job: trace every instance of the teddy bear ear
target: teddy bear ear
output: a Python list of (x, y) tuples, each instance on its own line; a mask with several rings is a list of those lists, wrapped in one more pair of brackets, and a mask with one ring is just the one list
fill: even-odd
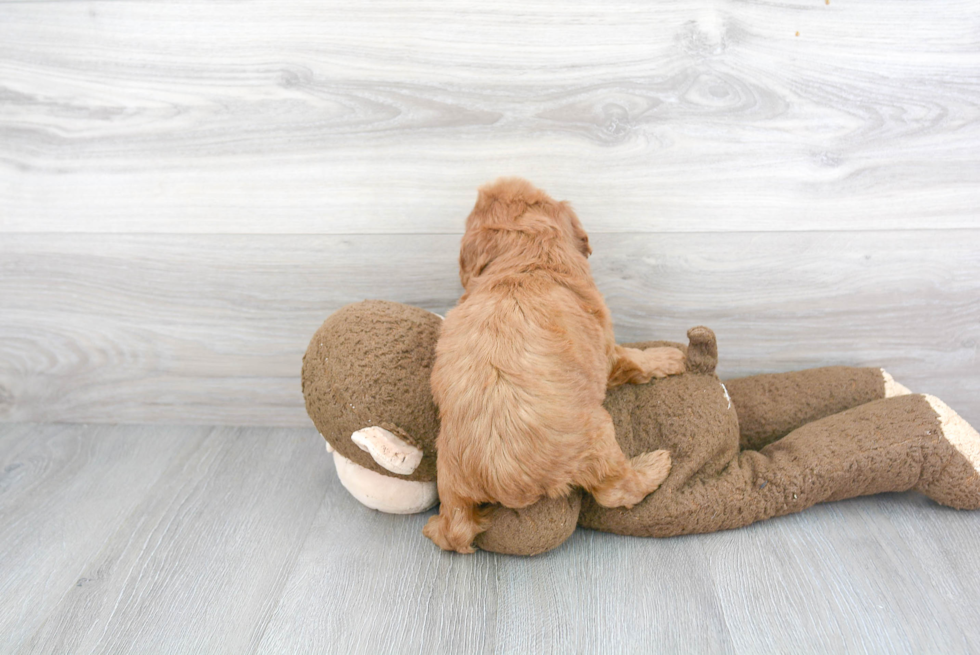
[(413, 514), (428, 510), (438, 502), (437, 486), (435, 481), (413, 481), (381, 474), (358, 465), (334, 450), (333, 459), (339, 480), (344, 487), (354, 498), (367, 507), (390, 514)]
[[(332, 448), (328, 441), (327, 450), (333, 454), (334, 463), (341, 483), (356, 499), (366, 506), (386, 513), (407, 514), (422, 512), (434, 506), (438, 501), (436, 481), (417, 481), (382, 474), (359, 465), (348, 459)], [(376, 463), (386, 470), (400, 476), (410, 475), (418, 468), (423, 456), (422, 450), (407, 441), (408, 435), (396, 427), (388, 425), (402, 435), (380, 426), (368, 426), (351, 433), (351, 440), (360, 448), (369, 453)]]
[(422, 450), (391, 431), (379, 426), (370, 426), (358, 430), (352, 433), (351, 438), (361, 449), (369, 453), (378, 465), (393, 473), (400, 475), (409, 475), (415, 471), (421, 462), (423, 455)]

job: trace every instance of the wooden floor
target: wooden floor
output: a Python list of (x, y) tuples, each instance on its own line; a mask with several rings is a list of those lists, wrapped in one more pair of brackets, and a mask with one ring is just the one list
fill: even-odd
[(394, 517), (363, 508), (341, 488), (316, 431), (296, 428), (5, 424), (0, 429), (0, 653), (571, 653), (801, 653), (976, 653), (980, 648), (980, 536), (980, 513), (949, 511), (916, 494), (890, 494), (830, 504), (735, 531), (663, 540), (632, 538), (580, 530), (560, 549), (535, 558), (443, 554), (420, 534), (426, 516)]

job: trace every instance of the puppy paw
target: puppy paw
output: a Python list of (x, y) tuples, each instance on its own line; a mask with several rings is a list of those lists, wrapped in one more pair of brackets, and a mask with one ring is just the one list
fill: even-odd
[(643, 350), (645, 368), (654, 378), (662, 378), (672, 375), (684, 373), (686, 369), (686, 355), (680, 350), (673, 347), (656, 347)]
[(423, 529), (423, 534), (443, 550), (448, 551), (453, 551), (465, 554), (475, 553), (475, 549), (472, 545), (472, 539), (469, 543), (465, 543), (458, 539), (453, 539), (453, 535), (451, 529), (447, 527), (448, 522), (443, 515), (438, 514), (429, 518)]
[(658, 489), (670, 473), (672, 463), (669, 451), (665, 450), (656, 450), (658, 451), (647, 452), (630, 459), (633, 467), (642, 478), (644, 489), (644, 496)]
[(598, 504), (605, 507), (622, 507), (630, 509), (642, 501), (660, 486), (667, 477), (671, 468), (671, 460), (669, 452), (665, 450), (642, 453), (630, 460), (630, 470), (628, 474), (610, 483), (600, 485), (589, 490)]
[(444, 550), (450, 551), (455, 550), (446, 538), (444, 526), (445, 522), (443, 517), (438, 514), (429, 518), (423, 529), (423, 535), (429, 539), (435, 544)]

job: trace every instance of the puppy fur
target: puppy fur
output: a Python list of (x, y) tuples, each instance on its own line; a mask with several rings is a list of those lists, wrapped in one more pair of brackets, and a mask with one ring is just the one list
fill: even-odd
[(661, 450), (627, 460), (616, 441), (611, 417), (602, 406), (607, 388), (684, 372), (684, 354), (675, 348), (628, 349), (616, 345), (609, 311), (594, 283), (587, 258), (591, 253), (588, 236), (569, 204), (554, 200), (521, 178), (502, 179), (481, 188), (461, 243), (460, 274), (465, 292), (457, 306), (445, 316), (430, 382), (442, 421), (437, 442), (437, 475), (441, 512), (429, 520), (423, 533), (443, 549), (471, 553), (473, 539), (485, 529), (484, 504), (497, 503), (514, 508), (526, 507), (542, 498), (566, 496), (576, 485), (585, 488), (601, 505), (631, 507), (660, 486), (670, 470), (669, 452)]

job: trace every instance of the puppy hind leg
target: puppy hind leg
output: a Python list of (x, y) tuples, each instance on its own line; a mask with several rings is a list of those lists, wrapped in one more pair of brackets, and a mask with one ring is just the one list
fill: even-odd
[(423, 528), (423, 534), (444, 550), (465, 553), (474, 553), (472, 544), (475, 537), (486, 529), (486, 516), (479, 506), (447, 491), (440, 490), (440, 509), (439, 514), (432, 516)]
[(658, 488), (668, 476), (671, 466), (670, 454), (666, 449), (644, 453), (628, 461), (615, 439), (615, 432), (611, 417), (602, 409), (603, 416), (596, 436), (596, 446), (591, 459), (586, 465), (582, 478), (578, 481), (595, 499), (598, 504), (607, 507), (632, 507)]
[(659, 450), (642, 454), (628, 461), (617, 471), (612, 472), (598, 483), (587, 490), (592, 494), (598, 504), (607, 507), (620, 507), (631, 508), (659, 487), (669, 474), (671, 463), (669, 452), (665, 450)]

